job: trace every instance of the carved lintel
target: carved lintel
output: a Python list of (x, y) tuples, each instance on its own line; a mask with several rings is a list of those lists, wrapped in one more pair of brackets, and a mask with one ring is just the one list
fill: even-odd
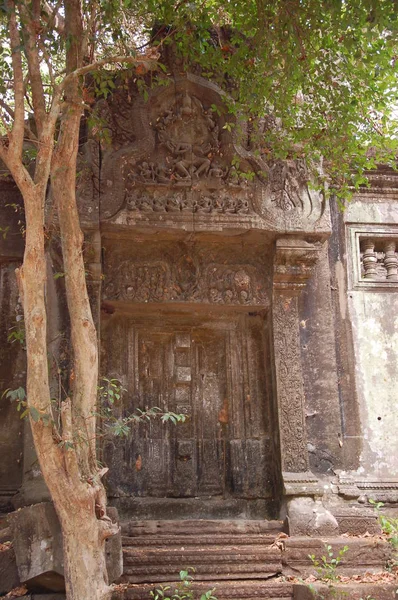
[(274, 287), (285, 290), (298, 292), (304, 287), (312, 272), (313, 267), (317, 261), (320, 247), (316, 244), (309, 243), (301, 239), (293, 238), (281, 238), (276, 241), (276, 246), (274, 266)]
[[(306, 486), (297, 481), (293, 486), (293, 481), (297, 480), (297, 474), (308, 475), (309, 469), (305, 415), (305, 401), (301, 359), (298, 298), (299, 292), (305, 284), (318, 257), (318, 246), (296, 238), (277, 239), (274, 266), (273, 305), (272, 309), (276, 383), (282, 471), (284, 476), (286, 494), (316, 494), (317, 480), (312, 476), (312, 483), (308, 481)], [(286, 477), (288, 473), (295, 475), (290, 483)]]

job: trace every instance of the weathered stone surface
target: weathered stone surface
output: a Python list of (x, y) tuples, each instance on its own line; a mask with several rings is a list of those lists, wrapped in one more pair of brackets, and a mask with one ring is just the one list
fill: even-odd
[(294, 600), (314, 600), (317, 598), (321, 598), (325, 600), (345, 600), (348, 598), (351, 600), (365, 600), (366, 598), (378, 600), (392, 600), (398, 597), (398, 592), (396, 584), (353, 584), (328, 586), (324, 584), (314, 583), (312, 589), (303, 584), (295, 584), (293, 587), (293, 596)]
[(10, 541), (11, 541), (12, 535), (11, 528), (9, 527), (0, 528), (0, 543), (4, 543)]
[[(276, 600), (291, 600), (293, 593), (293, 584), (284, 582), (271, 580), (267, 581), (255, 580), (241, 580), (237, 579), (228, 581), (221, 581), (215, 579), (204, 582), (194, 580), (192, 587), (197, 593), (197, 597), (211, 589), (215, 588), (215, 595), (218, 600), (266, 600), (271, 599)], [(117, 592), (112, 596), (112, 600), (148, 600), (150, 593), (154, 588), (153, 584), (136, 584), (123, 591)], [(163, 585), (170, 585), (173, 590), (175, 587), (175, 581), (168, 581)]]
[(58, 518), (52, 503), (41, 503), (17, 511), (11, 516), (10, 521), (12, 529), (14, 546), (19, 575), (21, 582), (27, 585), (30, 589), (56, 591), (62, 591), (64, 587), (62, 541)]
[(38, 594), (34, 593), (27, 596), (18, 597), (18, 600), (66, 600), (66, 595), (62, 593), (58, 593)]
[(131, 522), (124, 525), (124, 533), (130, 534), (123, 537), (124, 570), (122, 581), (133, 583), (176, 581), (182, 565), (188, 565), (195, 568), (195, 578), (204, 581), (208, 580), (251, 579), (266, 579), (281, 572), (281, 549), (274, 542), (276, 537), (268, 522), (242, 520), (238, 521), (198, 521), (165, 521)]
[(352, 535), (362, 535), (366, 533), (376, 535), (381, 533), (381, 527), (376, 513), (372, 510), (367, 509), (364, 507), (343, 507), (333, 512), (333, 513), (338, 523), (340, 534), (348, 533)]
[(20, 581), (17, 568), (14, 550), (10, 548), (6, 550), (0, 550), (0, 594), (4, 594), (8, 592), (19, 585)]
[(288, 501), (288, 527), (290, 536), (301, 536), (305, 535), (312, 536), (333, 536), (338, 535), (339, 531), (337, 520), (323, 505), (320, 501), (315, 501), (311, 498), (303, 497), (298, 498), (294, 498)]
[(321, 539), (305, 537), (295, 537), (283, 539), (284, 547), (284, 552), (282, 553), (283, 573), (287, 575), (294, 575), (302, 577), (310, 575), (317, 575), (314, 565), (308, 555), (314, 555), (317, 560), (325, 554), (325, 546), (330, 544), (334, 557), (337, 557), (341, 549), (348, 545), (348, 551), (343, 555), (340, 563), (337, 568), (337, 573), (343, 575), (355, 575), (367, 572), (382, 572), (391, 555), (391, 546), (384, 540), (378, 537), (360, 538), (351, 538), (343, 537), (331, 538), (325, 537)]
[[(112, 583), (119, 579), (123, 572), (122, 536), (120, 530), (119, 533), (106, 540), (105, 547), (106, 563), (109, 583)], [(119, 523), (118, 511), (113, 507), (107, 507), (107, 513), (113, 522)]]
[[(10, 518), (18, 570), (21, 582), (27, 585), (29, 589), (36, 590), (63, 591), (65, 587), (64, 578), (62, 537), (58, 519), (52, 503), (46, 502), (24, 508), (14, 513)], [(106, 542), (105, 553), (110, 584), (121, 576), (123, 567), (122, 560), (121, 535), (120, 533)], [(118, 521), (118, 517), (116, 508), (109, 508), (109, 514), (112, 519)]]
[(356, 385), (361, 418), (362, 449), (355, 479), (364, 484), (364, 495), (368, 498), (397, 502), (398, 496), (398, 486), (396, 458), (398, 454), (398, 443), (395, 424), (398, 416), (396, 399), (397, 375), (395, 367), (398, 357), (398, 345), (396, 316), (398, 308), (397, 282), (397, 271), (398, 211), (397, 207), (398, 191), (396, 173), (386, 173), (377, 177), (380, 187), (358, 193), (344, 216), (344, 222), (347, 230), (348, 278), (348, 318), (352, 322)]
[[(115, 312), (103, 329), (104, 367), (107, 372), (116, 373), (122, 381), (129, 381), (132, 394), (123, 396), (124, 410), (144, 409), (148, 404), (148, 390), (158, 390), (152, 402), (163, 410), (169, 409), (189, 416), (186, 422), (176, 427), (171, 424), (138, 425), (134, 436), (123, 439), (107, 439), (104, 444), (104, 457), (110, 468), (108, 487), (111, 496), (123, 494), (118, 507), (130, 497), (132, 503), (142, 503), (145, 516), (156, 518), (156, 503), (160, 504), (162, 518), (201, 517), (200, 510), (204, 509), (203, 517), (248, 517), (248, 504), (259, 501), (258, 517), (271, 515), (273, 476), (271, 469), (270, 423), (266, 416), (269, 409), (270, 398), (267, 390), (262, 339), (263, 322), (251, 302), (261, 291), (246, 274), (251, 270), (240, 257), (240, 270), (235, 263), (221, 266), (227, 275), (217, 275), (223, 249), (215, 244), (195, 250), (203, 263), (212, 260), (204, 269), (212, 279), (215, 287), (198, 286), (195, 259), (179, 255), (173, 268), (183, 276), (179, 294), (187, 295), (187, 310), (183, 318), (178, 314), (168, 314), (170, 307), (165, 307), (165, 315), (159, 313), (148, 296), (148, 304), (132, 303), (128, 317), (119, 313), (120, 301), (114, 302)], [(188, 302), (192, 294), (200, 296), (205, 289), (210, 298), (214, 296), (215, 313), (193, 311)], [(143, 279), (154, 293), (164, 289), (155, 272), (142, 265), (136, 273), (138, 282)], [(169, 254), (172, 246), (158, 242), (156, 251), (159, 260), (162, 249)], [(250, 245), (248, 252), (250, 259), (256, 262), (255, 247)], [(134, 254), (148, 252), (148, 246), (139, 246)], [(184, 499), (190, 500), (187, 513), (182, 514)], [(146, 294), (144, 283), (133, 287)], [(213, 262), (210, 252), (219, 256), (217, 262)], [(126, 248), (119, 244), (118, 252), (127, 252)], [(218, 502), (221, 512), (215, 514)]]
[[(95, 197), (95, 182), (100, 178), (100, 213), (103, 222), (121, 227), (150, 224), (162, 230), (180, 225), (190, 230), (203, 230), (216, 227), (254, 228), (287, 231), (314, 231), (327, 232), (330, 227), (328, 207), (324, 197), (309, 184), (309, 175), (303, 160), (268, 161), (266, 156), (247, 150), (224, 128), (225, 118), (222, 112), (218, 115), (210, 107), (223, 105), (221, 90), (201, 77), (188, 74), (175, 77), (173, 89), (167, 88), (151, 92), (149, 101), (145, 105), (132, 86), (130, 90), (119, 90), (101, 107), (112, 137), (110, 146), (103, 155), (100, 170), (95, 156), (86, 154), (87, 165), (79, 189), (79, 197), (87, 204), (92, 204)], [(241, 170), (256, 173), (253, 183), (242, 177), (232, 163), (232, 157), (239, 156)], [(92, 176), (87, 170), (92, 165)]]
[[(3, 263), (1, 255), (2, 247), (5, 242), (0, 231), (0, 511), (8, 512), (13, 510), (12, 499), (21, 484), (22, 476), (23, 429), (24, 425), (16, 408), (16, 403), (9, 400), (4, 392), (8, 389), (15, 389), (24, 385), (25, 365), (26, 357), (20, 341), (9, 342), (9, 337), (12, 333), (17, 334), (23, 332), (22, 307), (19, 301), (19, 293), (14, 270), (21, 264), (15, 258)], [(2, 221), (3, 201), (7, 203), (7, 197), (1, 196), (0, 211), (0, 227), (7, 227), (7, 221)], [(11, 229), (5, 239), (13, 238), (15, 232)]]
[(0, 248), (0, 259), (1, 263), (5, 259), (8, 261), (22, 259), (24, 248), (24, 238), (23, 234), (24, 220), (24, 213), (21, 195), (16, 185), (11, 181), (4, 181), (1, 174), (1, 191), (0, 218), (1, 225)]
[(31, 596), (32, 600), (65, 600), (66, 598), (65, 594), (59, 593), (52, 593), (48, 594), (34, 594)]
[(283, 523), (281, 521), (236, 519), (224, 520), (194, 520), (186, 519), (180, 521), (160, 520), (137, 520), (133, 519), (122, 523), (122, 535), (135, 540), (147, 540), (149, 544), (151, 539), (156, 540), (159, 536), (170, 539), (170, 535), (179, 540), (179, 536), (191, 544), (199, 544), (199, 540), (209, 538), (218, 539), (219, 536), (230, 539), (231, 537), (243, 544), (253, 536), (259, 536), (258, 541), (262, 543), (272, 543), (276, 535), (281, 532)]
[[(273, 518), (287, 506), (289, 530), (292, 534), (323, 536), (379, 532), (376, 516), (325, 499), (325, 505), (311, 498), (336, 495), (365, 504), (371, 498), (390, 503), (398, 502), (395, 422), (396, 398), (398, 253), (398, 177), (392, 172), (371, 175), (372, 187), (357, 194), (343, 216), (335, 211), (331, 243), (328, 205), (320, 192), (311, 188), (303, 161), (268, 161), (266, 155), (255, 156), (254, 140), (238, 140), (224, 126), (226, 117), (211, 108), (224, 102), (216, 85), (197, 76), (176, 74), (174, 85), (150, 91), (149, 102), (144, 103), (131, 82), (103, 102), (103, 119), (109, 124), (110, 144), (99, 153), (99, 144), (90, 139), (79, 156), (77, 192), (84, 229), (89, 291), (103, 346), (101, 370), (107, 377), (117, 377), (128, 390), (114, 408), (119, 415), (138, 407), (156, 406), (191, 416), (176, 428), (153, 421), (126, 440), (106, 439), (101, 453), (109, 465), (108, 492), (126, 518), (185, 519), (174, 523), (128, 525), (124, 539), (127, 578), (174, 578), (184, 559), (196, 563), (202, 577), (267, 577), (280, 569), (279, 547), (271, 548), (277, 528), (242, 524), (242, 518)], [(46, 498), (29, 433), (21, 424), (12, 406), (0, 399), (0, 510)], [(21, 235), (0, 237), (0, 388), (23, 386), (24, 360), (6, 340), (19, 298), (13, 272), (24, 250)], [(380, 568), (388, 553), (385, 547), (350, 540), (349, 562), (341, 564), (342, 571)], [(323, 551), (323, 539), (288, 540), (282, 557), (284, 569), (302, 572), (312, 567), (306, 555)], [(59, 340), (67, 314), (52, 277), (48, 278), (49, 339)], [(121, 575), (120, 538), (107, 542), (110, 580)], [(17, 235), (15, 215), (0, 207), (0, 222)], [(254, 181), (243, 180), (231, 160), (238, 155), (241, 169), (253, 171)], [(8, 180), (2, 188), (2, 198), (18, 197), (15, 188)], [(213, 521), (193, 523), (192, 518), (231, 519), (225, 526)], [(257, 597), (250, 585), (234, 597)], [(335, 553), (349, 541), (331, 541)], [(16, 498), (21, 481), (21, 449), (25, 482)], [(37, 535), (46, 544), (46, 532)]]

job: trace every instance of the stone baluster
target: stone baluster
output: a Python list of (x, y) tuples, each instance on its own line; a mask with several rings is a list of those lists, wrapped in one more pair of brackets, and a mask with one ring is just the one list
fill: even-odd
[(364, 273), (363, 277), (366, 279), (377, 279), (377, 255), (374, 250), (375, 244), (374, 240), (370, 239), (365, 239), (362, 243), (363, 249), (364, 249), (362, 261), (363, 263)]
[(392, 240), (387, 240), (384, 245), (384, 254), (385, 252), (384, 261), (384, 265), (386, 269), (387, 273), (386, 277), (388, 281), (398, 281), (398, 256), (396, 252), (396, 242)]

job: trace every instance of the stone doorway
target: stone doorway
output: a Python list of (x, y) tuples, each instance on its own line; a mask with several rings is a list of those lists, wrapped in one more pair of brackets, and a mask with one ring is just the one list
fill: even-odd
[(209, 518), (236, 517), (265, 518), (272, 503), (271, 459), (271, 417), (265, 353), (264, 318), (258, 313), (233, 309), (201, 313), (197, 306), (191, 312), (186, 305), (182, 313), (163, 307), (161, 315), (154, 304), (145, 310), (113, 314), (102, 329), (106, 372), (121, 379), (127, 389), (119, 410), (121, 414), (156, 405), (161, 409), (190, 415), (183, 425), (162, 424), (157, 420), (137, 426), (127, 440), (109, 439), (104, 445), (104, 460), (111, 469), (108, 482), (110, 495), (122, 511), (134, 510), (136, 518), (204, 517)]

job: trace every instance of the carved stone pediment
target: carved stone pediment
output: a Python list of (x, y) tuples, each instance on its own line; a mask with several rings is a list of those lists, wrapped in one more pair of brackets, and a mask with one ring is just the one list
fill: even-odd
[[(102, 120), (109, 143), (103, 146), (98, 181), (100, 220), (114, 220), (115, 225), (128, 225), (142, 220), (161, 224), (166, 213), (185, 216), (194, 215), (203, 221), (202, 228), (206, 229), (206, 222), (218, 215), (238, 226), (245, 223), (253, 228), (274, 231), (329, 231), (329, 223), (325, 201), (321, 193), (310, 186), (308, 171), (302, 161), (267, 161), (257, 152), (246, 150), (236, 132), (238, 125), (227, 120), (222, 91), (205, 79), (192, 75), (177, 78), (174, 83), (151, 92), (147, 102), (122, 88), (101, 104)], [(85, 179), (80, 186), (79, 194), (85, 202), (89, 178), (85, 170)]]

